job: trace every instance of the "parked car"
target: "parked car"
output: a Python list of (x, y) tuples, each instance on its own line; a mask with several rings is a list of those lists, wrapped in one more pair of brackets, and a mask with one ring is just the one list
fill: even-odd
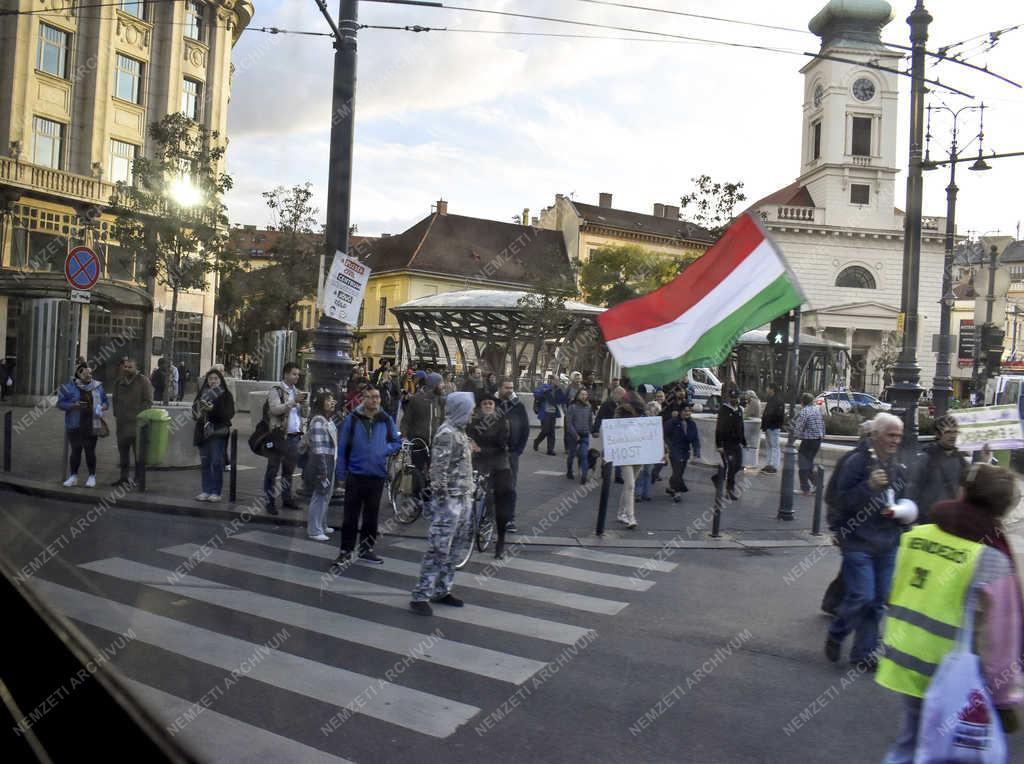
[(826, 391), (815, 397), (814, 404), (825, 408), (826, 413), (830, 414), (839, 413), (849, 413), (858, 409), (871, 409), (876, 412), (892, 410), (891, 404), (884, 402), (872, 395), (863, 392), (843, 391)]

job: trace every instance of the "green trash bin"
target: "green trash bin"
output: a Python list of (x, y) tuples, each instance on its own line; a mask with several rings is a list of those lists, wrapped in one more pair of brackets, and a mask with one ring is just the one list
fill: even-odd
[[(150, 408), (139, 413), (137, 417), (138, 437), (137, 441), (140, 452), (144, 449), (146, 467), (160, 465), (165, 459), (169, 442), (171, 417), (166, 410), (158, 408)], [(143, 448), (142, 437), (143, 425), (149, 425), (146, 429), (146, 441)]]

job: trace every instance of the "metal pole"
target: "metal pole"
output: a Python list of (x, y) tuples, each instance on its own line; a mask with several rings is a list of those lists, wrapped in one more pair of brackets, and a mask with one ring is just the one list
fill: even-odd
[(719, 467), (714, 481), (715, 487), (715, 493), (713, 509), (713, 517), (711, 538), (720, 538), (721, 511), (725, 503), (724, 495), (727, 478), (727, 467), (723, 456), (723, 462)]
[[(12, 424), (12, 411), (7, 411), (4, 416), (4, 436), (3, 469), (4, 472), (10, 472), (12, 468), (13, 429)], [(0, 380), (0, 384), (3, 384), (4, 380)]]
[(136, 458), (136, 480), (137, 490), (141, 492), (146, 492), (146, 475), (148, 452), (148, 434), (150, 426), (147, 422), (143, 422), (139, 430)]
[(815, 478), (815, 484), (816, 488), (812, 524), (812, 535), (818, 536), (821, 535), (821, 519), (823, 499), (824, 469), (820, 464), (816, 469)]
[(235, 502), (237, 497), (237, 478), (239, 465), (238, 460), (238, 433), (237, 429), (232, 429), (230, 433), (229, 448), (231, 468), (229, 479), (229, 502)]
[[(338, 27), (335, 45), (329, 162), (326, 244), (326, 256), (332, 260), (336, 251), (347, 253), (349, 248), (350, 211), (354, 131), (354, 108), (357, 54), (358, 0), (340, 0)], [(314, 352), (308, 364), (311, 377), (310, 392), (330, 390), (338, 400), (343, 400), (343, 393), (354, 362), (349, 354), (352, 347), (352, 333), (346, 325), (321, 313), (313, 342)]]
[(603, 536), (605, 527), (611, 484), (612, 463), (608, 461), (604, 461), (601, 470), (601, 490), (599, 500), (598, 515), (595, 535), (599, 536)]
[(933, 397), (937, 417), (945, 415), (948, 409), (952, 393), (951, 362), (951, 315), (954, 299), (952, 292), (952, 274), (954, 251), (955, 213), (958, 188), (955, 183), (955, 178), (957, 139), (957, 125), (954, 117), (952, 144), (950, 151), (950, 180), (946, 189), (947, 201), (946, 225), (944, 247), (944, 259), (940, 306), (939, 350), (936, 365), (936, 372), (933, 381)]
[(799, 386), (799, 345), (801, 310), (799, 306), (794, 312), (792, 345), (792, 367), (788, 369), (787, 380), (790, 401), (789, 412), (790, 429), (788, 434), (786, 446), (783, 450), (783, 466), (780, 484), (780, 500), (777, 518), (786, 521), (794, 520), (793, 497), (795, 480), (797, 451), (795, 445), (795, 436), (792, 425), (800, 393)]
[(62, 482), (70, 476), (69, 463), (69, 442), (66, 429), (62, 427), (63, 439), (61, 475), (60, 480)]
[(903, 345), (899, 360), (893, 370), (894, 383), (891, 388), (895, 412), (903, 415), (904, 423), (904, 447), (916, 447), (918, 434), (917, 407), (923, 389), (919, 386), (920, 372), (917, 359), (918, 329), (918, 303), (920, 271), (922, 197), (922, 149), (924, 133), (924, 73), (928, 27), (933, 18), (924, 8), (922, 0), (918, 0), (907, 21), (910, 26), (912, 87), (910, 112), (911, 122), (904, 237), (901, 312), (904, 318)]

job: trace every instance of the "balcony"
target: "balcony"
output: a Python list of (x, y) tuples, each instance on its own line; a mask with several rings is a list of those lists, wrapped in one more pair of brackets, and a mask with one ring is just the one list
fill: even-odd
[(93, 204), (106, 205), (114, 191), (114, 184), (89, 177), (23, 162), (18, 162), (8, 157), (0, 157), (0, 182), (29, 191), (42, 192), (58, 196), (68, 200)]
[(824, 223), (824, 209), (820, 208), (797, 205), (778, 205), (780, 206), (764, 207), (761, 211), (762, 219), (766, 222), (790, 222), (810, 224), (819, 223)]

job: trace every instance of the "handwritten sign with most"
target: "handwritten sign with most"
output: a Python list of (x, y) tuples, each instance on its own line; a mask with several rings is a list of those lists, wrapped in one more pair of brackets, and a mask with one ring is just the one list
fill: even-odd
[(603, 453), (605, 460), (618, 466), (655, 464), (661, 461), (664, 453), (662, 424), (661, 417), (638, 417), (640, 418), (606, 419), (601, 422), (601, 434), (603, 446)]
[(1024, 447), (1024, 439), (1019, 412), (1016, 404), (1012, 405), (979, 407), (950, 412), (959, 424), (959, 433), (957, 448), (970, 452), (980, 450), (986, 445), (993, 449), (1011, 449)]
[(353, 326), (357, 324), (359, 310), (370, 273), (370, 268), (339, 251), (335, 254), (325, 286), (322, 309), (325, 314), (342, 322)]

